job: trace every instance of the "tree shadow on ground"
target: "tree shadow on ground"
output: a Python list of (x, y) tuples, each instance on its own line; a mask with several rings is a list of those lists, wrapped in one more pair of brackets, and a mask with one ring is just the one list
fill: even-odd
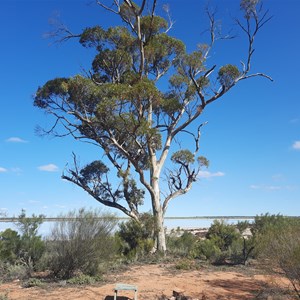
[[(258, 280), (243, 280), (242, 282), (238, 280), (230, 279), (218, 279), (214, 280), (210, 280), (209, 283), (210, 284), (212, 288), (220, 288), (224, 289), (226, 294), (230, 296), (232, 300), (249, 299), (255, 299), (255, 295), (257, 295), (261, 289), (265, 286), (264, 283)], [(241, 293), (245, 295), (241, 299)]]

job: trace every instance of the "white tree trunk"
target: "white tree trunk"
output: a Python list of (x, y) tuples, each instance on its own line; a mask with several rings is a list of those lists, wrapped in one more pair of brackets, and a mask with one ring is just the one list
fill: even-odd
[(151, 182), (152, 182), (152, 186), (154, 193), (152, 196), (152, 203), (153, 215), (155, 219), (156, 225), (156, 250), (164, 253), (166, 250), (166, 240), (165, 235), (164, 220), (164, 216), (160, 199), (159, 177), (158, 173), (160, 172), (154, 173), (156, 175), (158, 175), (158, 176), (153, 176)]
[(157, 251), (165, 253), (166, 249), (166, 240), (165, 235), (164, 220), (161, 208), (160, 211), (157, 215), (155, 215), (157, 231), (156, 242)]

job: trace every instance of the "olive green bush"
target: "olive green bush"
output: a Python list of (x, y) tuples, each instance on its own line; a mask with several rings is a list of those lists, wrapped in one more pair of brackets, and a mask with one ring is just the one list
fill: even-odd
[(148, 213), (143, 213), (140, 218), (141, 222), (138, 222), (133, 219), (123, 222), (119, 224), (119, 228), (116, 234), (116, 239), (119, 245), (119, 252), (127, 259), (132, 260), (136, 260), (149, 254), (154, 247), (154, 243), (155, 225), (154, 218)]
[(253, 228), (253, 232), (256, 245), (256, 256), (269, 271), (272, 271), (280, 269), (289, 280), (298, 296), (300, 299), (300, 223), (300, 219), (286, 217), (279, 215), (266, 215), (256, 217)]
[(43, 254), (45, 250), (45, 244), (42, 238), (38, 233), (38, 229), (43, 222), (43, 219), (46, 217), (43, 215), (36, 216), (34, 213), (31, 217), (27, 217), (25, 210), (22, 210), (20, 214), (16, 223), (15, 224), (20, 232), (20, 245), (19, 249), (18, 258), (28, 266), (31, 270), (36, 270), (37, 265)]
[(0, 282), (3, 281), (9, 281), (19, 279), (17, 280), (22, 280), (30, 277), (30, 270), (26, 264), (22, 264), (19, 260), (15, 264), (0, 262)]
[(180, 231), (172, 231), (167, 237), (167, 247), (169, 254), (184, 257), (195, 258), (197, 255), (197, 250), (196, 250), (198, 239), (195, 235), (190, 232), (184, 230), (182, 234), (181, 235)]
[(199, 258), (203, 258), (208, 260), (214, 264), (246, 264), (254, 248), (252, 238), (244, 238), (242, 234), (247, 227), (248, 223), (243, 222), (236, 225), (232, 224), (228, 224), (222, 220), (215, 220), (208, 230), (206, 235), (206, 239), (198, 241), (197, 251)]
[(86, 210), (83, 208), (76, 211), (72, 211), (62, 216), (63, 220), (55, 223), (47, 240), (47, 251), (44, 257), (44, 264), (57, 278), (67, 279), (73, 277), (76, 272), (92, 276), (99, 274), (110, 260), (114, 257), (115, 251), (115, 243), (112, 234), (117, 222), (115, 217), (111, 214), (103, 213), (98, 210)]
[(18, 258), (18, 255), (20, 251), (21, 241), (20, 236), (17, 231), (16, 231), (9, 228), (4, 231), (0, 233), (0, 261), (4, 262), (5, 263), (11, 263), (11, 264), (15, 263)]
[(9, 228), (2, 232), (0, 232), (0, 264), (1, 270), (0, 275), (3, 280), (18, 279), (23, 279), (30, 276), (33, 271), (37, 270), (39, 262), (45, 250), (45, 244), (42, 238), (38, 233), (39, 226), (42, 224), (44, 216), (42, 215), (37, 216), (33, 214), (31, 217), (27, 217), (25, 210), (22, 210), (15, 224), (17, 226), (19, 233), (16, 231)]

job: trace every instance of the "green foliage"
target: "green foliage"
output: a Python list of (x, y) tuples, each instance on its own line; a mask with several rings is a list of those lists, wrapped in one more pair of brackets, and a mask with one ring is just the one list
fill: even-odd
[(222, 252), (220, 248), (215, 244), (215, 242), (209, 239), (205, 239), (200, 241), (199, 240), (198, 249), (198, 254), (199, 258), (203, 258), (208, 260), (213, 263), (214, 263), (221, 254)]
[(246, 229), (250, 227), (250, 225), (249, 221), (245, 220), (247, 221), (238, 221), (236, 225), (236, 227), (239, 231), (242, 234)]
[(13, 263), (17, 260), (19, 251), (20, 251), (21, 242), (20, 235), (15, 231), (11, 229), (6, 229), (5, 231), (1, 232), (0, 233), (0, 261), (4, 262)]
[(8, 277), (14, 276), (15, 270), (17, 274), (20, 268), (22, 274), (24, 269), (26, 269), (25, 273), (29, 273), (36, 268), (39, 261), (45, 249), (44, 243), (42, 239), (38, 234), (38, 229), (43, 220), (44, 215), (37, 216), (33, 214), (32, 217), (26, 217), (26, 213), (23, 209), (18, 218), (16, 225), (21, 233), (19, 234), (15, 230), (7, 229), (0, 233), (0, 261), (6, 264), (5, 269)]
[(206, 259), (215, 264), (246, 264), (248, 260), (252, 254), (254, 247), (254, 242), (252, 238), (248, 239), (244, 238), (241, 234), (246, 227), (248, 223), (241, 223), (236, 226), (232, 224), (227, 224), (223, 221), (215, 220), (209, 229), (206, 235), (206, 239), (198, 242), (197, 249), (197, 253), (200, 258), (204, 257)]
[(103, 38), (105, 34), (105, 32), (100, 26), (96, 26), (92, 28), (86, 28), (82, 33), (79, 42), (85, 47), (95, 47), (99, 50), (101, 49), (102, 41)]
[(116, 237), (119, 242), (120, 252), (126, 257), (130, 259), (137, 259), (142, 256), (149, 254), (153, 248), (154, 244), (153, 240), (155, 231), (155, 224), (154, 219), (149, 213), (144, 213), (141, 217), (141, 222), (138, 222), (132, 219), (119, 225), (119, 229), (116, 234)]
[(178, 235), (178, 233), (174, 232), (169, 234), (167, 237), (167, 248), (169, 252), (170, 253), (174, 255), (179, 255), (185, 257), (189, 257), (194, 258), (196, 255), (196, 247), (198, 239), (197, 237), (190, 232), (184, 230), (183, 234)]
[(20, 259), (24, 261), (27, 265), (35, 269), (37, 264), (39, 260), (42, 256), (45, 249), (45, 245), (42, 237), (38, 235), (38, 228), (43, 222), (44, 215), (36, 216), (34, 213), (31, 217), (27, 217), (25, 210), (22, 210), (20, 215), (18, 217), (18, 221), (15, 223), (21, 233), (20, 242), (20, 246), (18, 255)]
[(203, 156), (199, 156), (197, 159), (198, 163), (199, 163), (200, 167), (204, 167), (202, 166), (208, 167), (209, 165), (209, 160)]
[(206, 238), (210, 240), (222, 251), (227, 251), (234, 241), (238, 240), (241, 237), (239, 232), (237, 231), (235, 226), (233, 225), (227, 224), (223, 221), (215, 220), (211, 226), (210, 227), (207, 233)]
[(251, 228), (251, 233), (255, 236), (262, 234), (270, 230), (274, 230), (282, 228), (283, 225), (290, 222), (290, 220), (289, 219), (280, 214), (275, 215), (271, 215), (268, 213), (257, 216), (256, 216), (253, 224)]
[(66, 78), (56, 78), (52, 80), (49, 80), (43, 87), (39, 87), (36, 93), (35, 98), (34, 105), (44, 109), (47, 109), (51, 103), (51, 98), (59, 95), (62, 96), (66, 96), (67, 92), (66, 87), (68, 83), (68, 79)]
[(285, 217), (281, 215), (271, 215), (267, 214), (256, 217), (253, 229), (256, 246), (256, 254), (259, 260), (267, 261), (267, 264), (264, 264), (268, 270), (274, 271), (280, 268), (291, 283), (299, 298), (300, 296), (300, 267), (299, 263), (300, 259), (300, 219)]
[(185, 258), (182, 259), (176, 262), (175, 267), (178, 270), (190, 270), (195, 268), (195, 264), (194, 260), (189, 259)]
[(114, 241), (111, 234), (116, 224), (116, 219), (111, 215), (102, 213), (98, 210), (89, 210), (81, 209), (78, 211), (73, 211), (65, 215), (66, 219), (55, 223), (47, 242), (47, 252), (44, 258), (49, 269), (53, 274), (59, 278), (71, 278), (75, 273), (79, 271), (87, 275), (94, 275), (100, 273), (102, 268), (114, 255)]
[(41, 280), (37, 278), (30, 278), (21, 285), (25, 288), (38, 287), (43, 287), (45, 283)]
[(186, 164), (193, 163), (195, 159), (194, 160), (194, 155), (188, 150), (179, 150), (172, 155), (171, 160), (176, 163), (182, 164)]
[(240, 72), (236, 66), (232, 65), (229, 64), (222, 67), (220, 69), (218, 73), (218, 79), (221, 85), (227, 88), (231, 86), (240, 75)]
[(29, 277), (32, 269), (25, 264), (17, 260), (14, 264), (6, 263), (0, 261), (0, 279), (4, 281), (9, 281), (18, 279), (21, 280), (25, 279)]

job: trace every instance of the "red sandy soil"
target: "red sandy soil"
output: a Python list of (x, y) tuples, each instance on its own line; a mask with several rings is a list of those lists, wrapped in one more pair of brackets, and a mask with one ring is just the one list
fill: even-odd
[[(200, 300), (229, 299), (235, 300), (248, 299), (296, 299), (290, 296), (261, 296), (264, 290), (273, 287), (290, 288), (288, 282), (278, 276), (256, 275), (251, 268), (227, 268), (223, 269), (217, 268), (203, 268), (199, 270), (179, 271), (169, 265), (160, 264), (162, 265), (144, 265), (134, 266), (125, 271), (109, 275), (105, 277), (105, 282), (94, 285), (82, 286), (51, 284), (41, 287), (23, 288), (20, 281), (0, 284), (0, 298), (7, 294), (7, 299), (12, 300), (33, 300), (40, 299), (55, 300), (98, 299), (113, 300), (113, 289), (116, 283), (124, 283), (138, 286), (138, 300), (155, 300), (164, 295), (171, 297), (174, 289), (184, 291), (184, 295)], [(120, 291), (118, 294), (118, 300), (133, 299), (134, 291)]]

